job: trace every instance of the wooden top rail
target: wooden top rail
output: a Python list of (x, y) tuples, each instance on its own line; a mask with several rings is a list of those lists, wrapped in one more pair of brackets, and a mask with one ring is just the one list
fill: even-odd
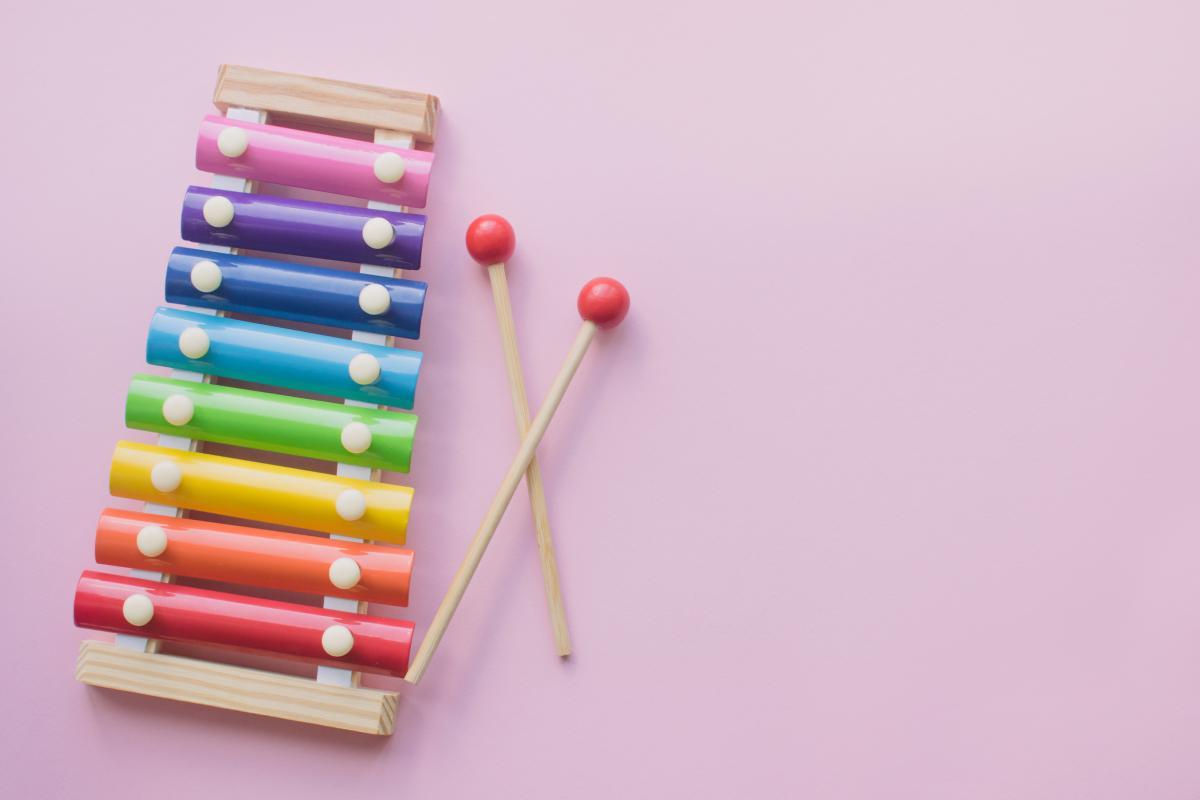
[(439, 99), (432, 95), (233, 65), (221, 65), (212, 101), (224, 113), (230, 106), (266, 110), (275, 124), (318, 127), (322, 130), (369, 139), (377, 128), (412, 134), (416, 141), (427, 145), (434, 143)]

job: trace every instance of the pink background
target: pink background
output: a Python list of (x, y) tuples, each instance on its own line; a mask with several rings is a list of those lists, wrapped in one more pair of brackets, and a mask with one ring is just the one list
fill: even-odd
[[(5, 284), (0, 354), (10, 371), (4, 394), (5, 678), (0, 750), (5, 797), (419, 797), (1194, 798), (1200, 795), (1200, 363), (1198, 9), (1194, 2), (1000, 2), (648, 3), (210, 3), (189, 4), (7, 3), (3, 15)], [(467, 220), (486, 210), (507, 213), (521, 238), (510, 274), (531, 394), (541, 398), (577, 326), (573, 295), (588, 276), (608, 272), (625, 280), (635, 300), (630, 320), (593, 350), (541, 450), (577, 652), (567, 665), (552, 656), (526, 501), (519, 494), (425, 682), (403, 694), (395, 739), (381, 740), (84, 688), (71, 678), (80, 632), (70, 622), (73, 581), (92, 562), (91, 543), (128, 378), (136, 370), (187, 183), (196, 128), (208, 105), (217, 64), (225, 61), (434, 92), (444, 100), (423, 277), (431, 282), (411, 542), (418, 555), (411, 614), (423, 631), (516, 445), (488, 287), (460, 244)]]

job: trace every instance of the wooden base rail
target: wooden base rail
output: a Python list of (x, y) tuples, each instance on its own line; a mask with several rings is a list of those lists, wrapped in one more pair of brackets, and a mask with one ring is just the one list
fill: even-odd
[(391, 735), (394, 730), (398, 695), (393, 692), (320, 683), (306, 678), (171, 655), (144, 653), (97, 641), (83, 641), (80, 647), (75, 679), (89, 685), (173, 700), (374, 735)]

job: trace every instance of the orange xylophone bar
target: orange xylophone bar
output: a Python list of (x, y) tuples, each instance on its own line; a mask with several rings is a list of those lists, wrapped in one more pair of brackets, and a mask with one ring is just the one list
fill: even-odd
[(206, 644), (245, 651), (265, 653), (306, 662), (402, 677), (407, 669), (414, 627), (412, 622), (350, 613), (88, 571), (83, 572), (77, 585), (73, 610), (76, 626), (169, 641)]
[(414, 555), (408, 549), (137, 512), (109, 509), (102, 511), (96, 528), (95, 557), (97, 563), (218, 581), (403, 606), (407, 605)]

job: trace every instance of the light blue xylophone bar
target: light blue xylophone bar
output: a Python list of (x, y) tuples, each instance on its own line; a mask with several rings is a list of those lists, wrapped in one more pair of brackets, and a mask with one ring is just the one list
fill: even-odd
[(405, 409), (412, 409), (421, 360), (421, 353), (170, 308), (160, 307), (151, 319), (145, 358), (150, 364), (349, 399)]

